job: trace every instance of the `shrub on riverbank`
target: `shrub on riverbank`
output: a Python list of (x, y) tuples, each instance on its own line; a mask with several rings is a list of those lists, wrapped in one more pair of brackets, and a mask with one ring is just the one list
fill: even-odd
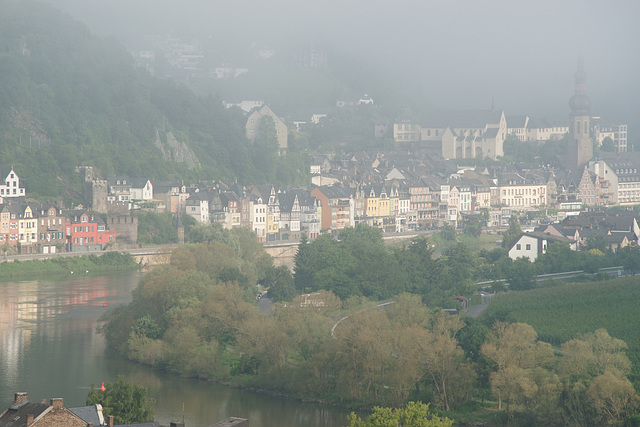
[(66, 274), (72, 274), (103, 271), (122, 271), (136, 269), (138, 265), (130, 254), (113, 251), (99, 256), (94, 254), (74, 257), (62, 257), (51, 259), (41, 260), (37, 259), (25, 261), (20, 261), (16, 260), (12, 262), (7, 261), (0, 263), (0, 280), (13, 279), (13, 278), (45, 275)]

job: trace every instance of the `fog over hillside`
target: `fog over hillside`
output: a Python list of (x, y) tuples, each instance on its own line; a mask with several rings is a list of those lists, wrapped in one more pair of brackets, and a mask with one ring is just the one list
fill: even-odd
[[(428, 107), (463, 108), (487, 108), (493, 98), (496, 106), (510, 113), (564, 119), (570, 111), (566, 103), (573, 92), (573, 77), (579, 55), (584, 58), (588, 93), (592, 99), (592, 113), (614, 122), (630, 123), (630, 139), (636, 139), (639, 134), (640, 88), (640, 28), (636, 20), (640, 13), (640, 2), (633, 0), (607, 2), (592, 0), (483, 1), (473, 0), (446, 1), (434, 0), (387, 2), (325, 0), (320, 2), (301, 0), (278, 1), (162, 0), (49, 0), (85, 23), (96, 33), (115, 37), (128, 44), (146, 34), (172, 34), (187, 40), (194, 38), (208, 40), (220, 47), (220, 61), (251, 45), (279, 50), (299, 44), (320, 45), (338, 48), (354, 59), (378, 65), (390, 82), (414, 82)], [(367, 90), (375, 98), (376, 87)]]

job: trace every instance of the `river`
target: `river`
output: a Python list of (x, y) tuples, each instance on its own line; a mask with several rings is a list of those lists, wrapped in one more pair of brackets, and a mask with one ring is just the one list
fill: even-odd
[(125, 375), (128, 380), (145, 386), (155, 400), (156, 420), (164, 425), (184, 419), (186, 427), (207, 427), (230, 416), (249, 418), (251, 427), (299, 427), (336, 427), (345, 425), (348, 411), (338, 408), (273, 397), (245, 390), (231, 388), (203, 381), (178, 377), (127, 361), (107, 351), (104, 337), (95, 333), (99, 316), (109, 309), (131, 301), (131, 292), (142, 276), (140, 272), (95, 277), (88, 273), (62, 278), (0, 283), (0, 414), (13, 400), (13, 393), (20, 391), (28, 392), (30, 401), (40, 401), (62, 396), (66, 407), (83, 406), (90, 385), (116, 381), (119, 375)]

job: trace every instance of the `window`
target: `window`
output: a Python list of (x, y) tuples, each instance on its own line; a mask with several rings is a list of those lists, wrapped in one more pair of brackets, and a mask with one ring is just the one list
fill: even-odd
[(521, 244), (517, 244), (516, 247), (517, 250), (521, 250)]
[(526, 250), (531, 250), (531, 244), (526, 244)]

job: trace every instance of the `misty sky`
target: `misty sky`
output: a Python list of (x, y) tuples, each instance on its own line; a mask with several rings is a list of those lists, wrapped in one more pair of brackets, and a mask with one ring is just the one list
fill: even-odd
[[(583, 55), (587, 78), (587, 90), (592, 99), (592, 113), (617, 122), (640, 123), (640, 1), (561, 0), (509, 1), (455, 0), (392, 1), (306, 0), (273, 1), (257, 0), (48, 0), (84, 22), (97, 34), (115, 36), (123, 40), (145, 34), (171, 33), (187, 39), (207, 37), (230, 46), (247, 46), (254, 42), (261, 46), (277, 49), (295, 43), (336, 46), (356, 58), (382, 63), (390, 81), (417, 81), (424, 90), (424, 96), (432, 106), (448, 108), (488, 108), (494, 96), (496, 106), (510, 113), (565, 119), (569, 111), (567, 102), (573, 91), (573, 77), (579, 55)], [(367, 91), (375, 98), (375, 87)], [(640, 134), (636, 129), (629, 129), (632, 135)]]

